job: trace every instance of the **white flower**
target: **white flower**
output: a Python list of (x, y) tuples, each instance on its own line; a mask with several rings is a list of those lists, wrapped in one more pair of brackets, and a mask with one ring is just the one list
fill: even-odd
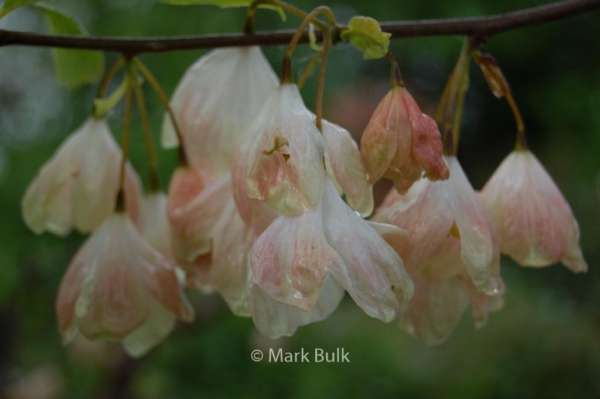
[[(113, 212), (119, 187), (120, 169), (123, 154), (111, 135), (108, 125), (104, 119), (90, 118), (64, 141), (51, 159), (46, 162), (27, 190), (22, 201), (23, 216), (29, 228), (39, 234), (46, 230), (60, 236), (65, 236), (74, 228), (85, 233), (94, 230)], [(126, 208), (132, 219), (136, 221), (139, 206), (140, 188), (139, 179), (134, 170), (127, 163), (125, 186), (125, 201)]]

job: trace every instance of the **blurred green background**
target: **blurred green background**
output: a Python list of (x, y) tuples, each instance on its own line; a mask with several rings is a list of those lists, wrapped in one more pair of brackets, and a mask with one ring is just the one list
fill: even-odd
[[(65, 136), (87, 117), (97, 88), (89, 86), (72, 91), (58, 85), (53, 74), (51, 50), (20, 47), (0, 47), (0, 393), (9, 398), (67, 398), (302, 397), (513, 398), (530, 397), (563, 398), (600, 397), (600, 56), (600, 12), (539, 26), (520, 29), (494, 37), (485, 48), (495, 55), (510, 82), (525, 119), (530, 146), (554, 178), (572, 206), (581, 228), (581, 243), (591, 271), (575, 276), (559, 265), (540, 270), (523, 269), (504, 258), (502, 273), (508, 288), (503, 311), (492, 314), (486, 328), (475, 332), (468, 313), (446, 343), (438, 347), (428, 347), (400, 332), (398, 327), (367, 318), (348, 297), (328, 320), (301, 328), (292, 338), (272, 341), (258, 335), (250, 320), (233, 316), (218, 296), (188, 293), (199, 315), (193, 325), (181, 326), (161, 345), (140, 361), (127, 360), (117, 345), (78, 343), (64, 349), (55, 324), (54, 301), (63, 272), (84, 237), (75, 233), (63, 240), (50, 235), (36, 236), (27, 230), (20, 216), (20, 199), (27, 185)], [(240, 31), (245, 11), (212, 7), (172, 7), (145, 0), (51, 1), (78, 17), (93, 35), (147, 36), (212, 33)], [(479, 71), (472, 65), (459, 157), (475, 188), (481, 187), (514, 143), (514, 123), (507, 104), (492, 97)], [(325, 117), (348, 128), (357, 138), (388, 86), (388, 64), (384, 61), (363, 61), (359, 53), (345, 44), (333, 49), (326, 86)], [(394, 40), (392, 45), (410, 89), (426, 113), (432, 113), (462, 43), (458, 36)], [(488, 15), (544, 4), (535, 0), (462, 0), (446, 2), (432, 0), (373, 2), (342, 0), (328, 3), (342, 22), (357, 14), (373, 16), (379, 21)], [(255, 363), (249, 358), (251, 350), (282, 347), (289, 351), (344, 348), (350, 355), (350, 364), (283, 364)], [(204, 51), (187, 51), (141, 56), (170, 94), (184, 72)], [(0, 28), (36, 31), (48, 29), (36, 10), (21, 9), (0, 21)], [(147, 171), (139, 121), (134, 118), (132, 161), (144, 179)], [(258, 12), (258, 29), (298, 26), (298, 20), (291, 16), (284, 23), (271, 11)], [(162, 179), (165, 185), (175, 164), (175, 151), (160, 151)], [(154, 134), (157, 138), (162, 115), (158, 100), (147, 90)], [(309, 61), (310, 53), (304, 45), (295, 53), (296, 72)], [(283, 46), (264, 49), (278, 72)], [(308, 105), (314, 107), (314, 75), (303, 91)], [(123, 122), (119, 109), (109, 119), (118, 138)], [(298, 0), (293, 3), (307, 10), (322, 3)], [(106, 61), (113, 62), (117, 56), (109, 54)]]

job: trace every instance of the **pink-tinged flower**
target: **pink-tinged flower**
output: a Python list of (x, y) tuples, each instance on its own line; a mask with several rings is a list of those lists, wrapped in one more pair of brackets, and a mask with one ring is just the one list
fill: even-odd
[[(404, 269), (402, 260), (374, 229), (385, 226), (372, 225), (358, 216), (340, 197), (332, 182), (327, 180), (322, 200), (316, 207), (298, 216), (280, 216), (262, 233), (255, 243), (252, 250), (251, 268), (254, 281), (265, 293), (283, 304), (295, 307), (305, 312), (313, 309), (318, 302), (327, 278), (331, 277), (344, 288), (368, 315), (388, 322), (395, 318), (401, 303), (412, 295), (412, 283)], [(387, 230), (397, 230), (392, 225)]]
[(188, 282), (194, 281), (193, 286), (203, 285), (206, 281), (208, 269), (211, 261), (210, 253), (211, 249), (212, 231), (216, 223), (219, 219), (229, 199), (232, 195), (229, 175), (217, 178), (200, 173), (192, 166), (181, 166), (174, 173), (170, 183), (167, 213), (171, 228), (173, 251), (178, 264), (189, 274), (193, 276)]
[(391, 89), (375, 110), (365, 130), (361, 140), (361, 150), (371, 185), (384, 177), (392, 180), (397, 190), (401, 193), (405, 193), (413, 183), (424, 176), (431, 180), (444, 180), (449, 178), (449, 170), (442, 158), (442, 146), (440, 132), (434, 120), (422, 112), (406, 88), (398, 86)]
[(262, 334), (272, 339), (276, 339), (285, 336), (290, 336), (294, 334), (298, 327), (323, 320), (336, 310), (344, 295), (344, 288), (329, 275), (325, 282), (315, 305), (310, 310), (306, 311), (280, 303), (272, 298), (261, 289), (258, 285), (251, 283), (250, 286), (248, 296), (249, 307), (256, 327)]
[[(260, 233), (255, 228), (245, 224), (238, 212), (235, 203), (231, 197), (213, 231), (212, 263), (209, 270), (208, 277), (209, 284), (221, 295), (234, 313), (239, 316), (252, 316), (257, 329), (264, 335), (274, 339), (283, 336), (292, 336), (298, 327), (325, 319), (336, 309), (344, 294), (344, 289), (330, 276), (326, 281), (315, 306), (310, 311), (304, 311), (297, 308), (285, 305), (273, 299), (253, 282), (250, 267), (251, 250)], [(266, 225), (270, 222), (265, 220), (261, 224)]]
[[(415, 294), (408, 303), (403, 304), (398, 319), (398, 323), (401, 329), (430, 345), (443, 343), (458, 324), (468, 305), (470, 304), (474, 323), (477, 328), (481, 328), (486, 324), (488, 312), (501, 309), (504, 289), (500, 279), (500, 287), (494, 295), (487, 295), (478, 291), (466, 271), (465, 266), (461, 258), (461, 242), (456, 237), (451, 236), (446, 239), (436, 255), (424, 264), (419, 266), (407, 264), (407, 268), (415, 284)], [(494, 256), (493, 275), (499, 279), (499, 252), (495, 252)], [(403, 246), (400, 250), (400, 255), (407, 247)], [(408, 231), (409, 238), (412, 232)]]
[[(239, 135), (245, 134), (245, 127), (255, 116), (267, 98), (277, 87), (277, 79), (271, 67), (259, 47), (246, 47), (214, 50), (201, 58), (188, 70), (180, 82), (171, 100), (171, 105), (181, 129), (189, 162), (198, 169), (205, 170), (229, 171)], [(163, 124), (162, 140), (165, 147), (175, 147), (178, 143), (170, 119), (165, 116)]]
[(325, 153), (324, 157), (327, 173), (334, 183), (340, 194), (345, 194), (348, 204), (363, 216), (368, 216), (373, 212), (374, 203), (371, 186), (369, 185), (367, 173), (362, 161), (361, 156), (356, 143), (348, 131), (342, 127), (324, 120), (323, 123), (323, 137), (325, 144)]
[[(286, 215), (297, 215), (316, 207), (322, 196), (325, 178), (325, 172), (323, 163), (324, 145), (321, 133), (316, 129), (314, 115), (307, 109), (295, 84), (282, 84), (267, 100), (246, 132), (234, 165), (233, 174), (246, 176), (240, 184), (234, 184), (234, 190), (238, 191), (236, 198), (248, 198), (266, 202), (278, 211)], [(247, 216), (242, 215), (246, 221)]]
[[(33, 232), (40, 234), (46, 230), (59, 236), (65, 236), (74, 228), (84, 233), (94, 230), (113, 212), (119, 187), (120, 165), (123, 154), (111, 135), (108, 125), (104, 119), (89, 118), (85, 123), (65, 140), (50, 160), (45, 163), (26, 191), (22, 203), (23, 216), (26, 223)], [(132, 219), (137, 220), (140, 196), (140, 179), (128, 163), (126, 169), (125, 194), (126, 208)]]
[(61, 284), (56, 304), (60, 331), (66, 344), (79, 333), (89, 339), (107, 339), (122, 342), (125, 350), (132, 356), (141, 356), (165, 338), (173, 328), (176, 317), (188, 322), (193, 320), (194, 312), (185, 298), (175, 274), (174, 266), (147, 242), (143, 238), (127, 215), (115, 212), (88, 238), (71, 263)]
[(408, 240), (398, 249), (409, 266), (419, 268), (436, 256), (443, 247), (449, 235), (459, 239), (461, 260), (476, 289), (491, 296), (499, 291), (501, 284), (495, 270), (499, 252), (499, 245), (490, 215), (482, 206), (459, 163), (455, 157), (444, 157), (450, 171), (450, 177), (447, 181), (434, 182), (424, 179), (413, 185), (406, 195), (401, 195), (392, 190), (382, 205), (377, 211), (373, 220), (397, 226), (409, 232)]
[(482, 201), (491, 214), (500, 235), (502, 252), (510, 256), (521, 265), (531, 267), (544, 267), (561, 261), (573, 272), (587, 272), (587, 266), (579, 245), (579, 227), (567, 202), (552, 179), (534, 155), (526, 150), (515, 150), (505, 159), (486, 184), (481, 193)]

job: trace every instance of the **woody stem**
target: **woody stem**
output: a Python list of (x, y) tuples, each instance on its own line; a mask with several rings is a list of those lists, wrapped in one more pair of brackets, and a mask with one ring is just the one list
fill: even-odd
[(326, 71), (328, 59), (329, 52), (331, 43), (331, 38), (328, 30), (323, 30), (324, 40), (323, 49), (321, 53), (321, 61), (317, 85), (316, 110), (316, 127), (322, 132), (322, 121), (323, 101), (325, 81)]
[(149, 171), (149, 180), (150, 192), (156, 192), (160, 191), (159, 173), (157, 156), (153, 141), (150, 124), (144, 97), (140, 82), (138, 76), (132, 68), (129, 68), (128, 71), (130, 75), (135, 93), (138, 112), (141, 121), (145, 144), (148, 157)]
[(391, 65), (391, 84), (392, 88), (397, 87), (405, 87), (402, 75), (398, 64), (396, 60), (391, 51), (386, 52), (386, 57)]
[(310, 76), (311, 73), (319, 60), (321, 56), (321, 51), (316, 51), (313, 55), (311, 59), (304, 70), (300, 78), (297, 83), (298, 88), (301, 89), (304, 85)]
[[(271, 5), (275, 7), (279, 7), (284, 10), (300, 18), (304, 19), (308, 14), (303, 10), (291, 4), (278, 0), (256, 0), (252, 2), (248, 8), (247, 16), (245, 20), (243, 29), (244, 33), (249, 34), (255, 33), (254, 32), (255, 25), (254, 20), (256, 9), (261, 5)], [(327, 27), (320, 21), (316, 21), (313, 23), (322, 29)]]
[(525, 133), (525, 129), (523, 120), (519, 109), (510, 90), (505, 96), (508, 103), (513, 113), (515, 120), (517, 128), (516, 149), (521, 150), (525, 150), (528, 148)]
[(116, 212), (123, 212), (125, 208), (125, 193), (124, 189), (125, 185), (125, 180), (126, 166), (128, 157), (130, 137), (131, 114), (132, 108), (132, 93), (131, 84), (128, 84), (125, 96), (124, 124), (123, 129), (122, 154), (122, 159), (120, 167), (119, 188), (116, 205)]
[[(289, 44), (286, 50), (284, 57), (281, 78), (281, 83), (290, 83), (294, 81), (291, 75), (291, 58), (293, 51), (310, 23), (314, 23), (319, 15), (324, 13), (330, 25), (335, 26), (335, 20), (332, 12), (327, 6), (321, 6), (316, 8), (308, 14), (302, 22)], [(324, 34), (329, 29), (326, 25), (322, 30)]]
[(169, 99), (164, 91), (158, 81), (146, 66), (138, 59), (134, 59), (133, 61), (136, 68), (148, 82), (159, 98), (164, 108), (168, 114), (179, 142), (179, 161), (181, 165), (187, 165), (187, 157), (185, 151), (185, 146), (182, 134), (174, 113), (169, 103)]
[(97, 94), (97, 98), (103, 98), (106, 94), (108, 86), (116, 74), (125, 63), (124, 57), (121, 57), (115, 62), (105, 74), (99, 85)]

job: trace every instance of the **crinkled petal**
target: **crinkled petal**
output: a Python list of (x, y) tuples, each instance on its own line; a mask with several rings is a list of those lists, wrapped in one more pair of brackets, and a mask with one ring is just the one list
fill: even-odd
[(451, 230), (454, 219), (446, 201), (442, 187), (425, 179), (421, 179), (413, 185), (405, 195), (399, 195), (393, 187), (375, 214), (372, 220), (383, 223), (388, 223), (408, 231), (408, 240), (399, 242), (394, 247), (401, 256), (410, 270), (419, 268), (437, 253)]
[(368, 223), (357, 215), (342, 201), (332, 183), (328, 181), (324, 195), (325, 233), (327, 240), (340, 256), (341, 260), (332, 264), (331, 273), (335, 278), (349, 293), (357, 304), (370, 316), (388, 322), (395, 318), (401, 303), (412, 296), (413, 286), (412, 281), (404, 269), (403, 262), (396, 253)]
[(493, 271), (496, 254), (500, 245), (494, 241), (494, 228), (490, 216), (480, 203), (473, 189), (459, 163), (455, 157), (445, 157), (446, 162), (449, 166), (450, 172), (449, 180), (437, 183), (443, 186), (448, 206), (451, 208), (460, 237), (461, 247), (461, 257), (476, 287), (484, 293), (491, 294), (499, 290), (499, 282)]
[(313, 308), (308, 311), (304, 311), (291, 306), (287, 306), (273, 299), (267, 294), (256, 284), (252, 284), (250, 291), (250, 297), (249, 302), (253, 320), (259, 332), (272, 339), (293, 335), (298, 327), (326, 319), (338, 306), (344, 295), (344, 290), (332, 277), (328, 277), (319, 295), (319, 299)]
[[(361, 138), (361, 155), (368, 174), (370, 184), (373, 184), (382, 178), (384, 174), (389, 167), (397, 152), (401, 134), (410, 134), (410, 125), (406, 113), (403, 111), (401, 102), (397, 98), (398, 90), (391, 90), (382, 100), (375, 110)], [(401, 156), (408, 156), (408, 151), (403, 151)]]
[(320, 143), (320, 132), (316, 129), (314, 115), (305, 107), (296, 84), (283, 84), (270, 96), (250, 127), (239, 155), (239, 167), (246, 171), (246, 195), (251, 198), (266, 202), (281, 213), (292, 216), (300, 214), (317, 206), (322, 196), (325, 174), (323, 162), (323, 149)]
[(315, 208), (296, 217), (284, 216), (277, 218), (257, 240), (254, 245), (252, 251), (251, 265), (254, 281), (258, 285), (271, 297), (287, 305), (296, 307), (303, 310), (310, 310), (317, 301), (319, 293), (327, 275), (330, 265), (339, 260), (338, 254), (328, 243), (324, 233), (323, 212), (321, 203)]
[(338, 191), (345, 194), (349, 205), (364, 216), (370, 215), (373, 211), (374, 203), (371, 186), (368, 183), (368, 177), (357, 146), (349, 132), (340, 126), (324, 121), (323, 122), (323, 136), (325, 143), (325, 162), (328, 174), (335, 184)]

